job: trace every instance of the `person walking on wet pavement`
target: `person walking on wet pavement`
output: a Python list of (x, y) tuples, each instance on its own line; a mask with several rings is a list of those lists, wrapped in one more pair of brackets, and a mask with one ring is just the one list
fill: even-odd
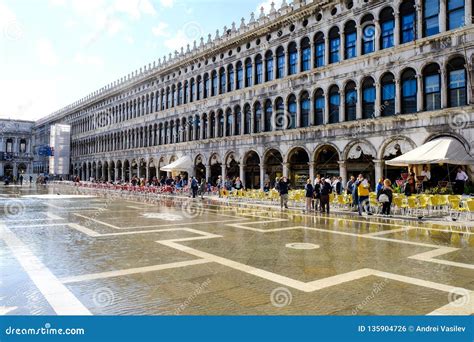
[(289, 183), (286, 177), (282, 177), (278, 183), (277, 185), (280, 196), (280, 201), (281, 209), (285, 208), (288, 209), (288, 199), (289, 187)]
[(200, 187), (200, 194), (202, 201), (204, 198), (204, 193), (206, 192), (207, 186), (205, 179), (204, 178), (201, 180)]
[(332, 192), (332, 188), (330, 179), (329, 178), (327, 179), (321, 179), (321, 200), (320, 198), (321, 213), (327, 212), (328, 215), (330, 212), (330, 195)]
[(24, 178), (23, 179), (23, 175), (20, 175), (19, 178), (20, 186), (22, 186)]
[(357, 188), (358, 200), (358, 208), (359, 216), (362, 216), (362, 210), (364, 209), (365, 212), (369, 215), (371, 215), (370, 210), (369, 198), (370, 190), (370, 184), (367, 179), (366, 180), (362, 174), (360, 174), (357, 179), (355, 183), (355, 187)]
[(383, 184), (383, 188), (378, 191), (377, 194), (377, 199), (381, 204), (382, 202), (382, 209), (381, 214), (384, 215), (389, 216), (393, 197), (393, 191), (391, 187), (391, 181), (387, 179), (386, 179)]
[(310, 178), (309, 180), (308, 178), (307, 183), (305, 186), (305, 193), (306, 207), (304, 211), (309, 212), (310, 212), (312, 208), (312, 204), (314, 193), (314, 189)]
[(191, 185), (192, 195), (193, 199), (196, 198), (198, 191), (199, 187), (197, 179), (194, 176), (191, 181)]

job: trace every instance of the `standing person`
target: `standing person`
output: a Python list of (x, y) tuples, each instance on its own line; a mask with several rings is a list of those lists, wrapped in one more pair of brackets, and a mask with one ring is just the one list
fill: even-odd
[(204, 193), (206, 192), (207, 186), (206, 182), (204, 178), (202, 178), (201, 181), (200, 188), (200, 192), (201, 198), (203, 201), (204, 197)]
[(321, 197), (320, 201), (321, 211), (323, 213), (326, 211), (328, 215), (330, 212), (330, 195), (332, 192), (332, 187), (330, 181), (330, 179), (323, 179), (325, 178), (321, 179)]
[(191, 181), (192, 196), (194, 200), (194, 198), (196, 198), (198, 191), (199, 187), (197, 179), (194, 176)]
[(378, 183), (376, 189), (376, 193), (377, 193), (383, 189), (384, 187), (384, 182), (382, 178), (381, 177), (378, 181)]
[(222, 193), (221, 191), (223, 187), (223, 182), (221, 176), (218, 176), (218, 178), (216, 184), (218, 192), (218, 197), (221, 198), (222, 198)]
[(20, 174), (19, 178), (20, 186), (22, 186), (23, 182), (23, 178), (24, 180), (23, 175)]
[(415, 179), (411, 176), (409, 176), (406, 183), (405, 182), (404, 194), (408, 197), (412, 195), (416, 194), (416, 186)]
[(458, 171), (456, 175), (455, 182), (455, 188), (454, 190), (456, 195), (463, 195), (464, 192), (465, 184), (468, 180), (468, 176), (461, 166), (459, 168), (458, 166)]
[(308, 178), (307, 183), (305, 186), (305, 192), (306, 206), (305, 210), (306, 212), (310, 212), (312, 208), (312, 204), (314, 193), (314, 189), (310, 178), (309, 180)]
[(393, 191), (391, 185), (391, 181), (387, 179), (384, 181), (384, 185), (383, 188), (378, 191), (377, 194), (377, 199), (381, 204), (382, 202), (382, 209), (381, 214), (384, 215), (389, 216), (390, 214), (391, 207), (393, 198)]
[(241, 190), (242, 188), (242, 183), (240, 179), (240, 177), (237, 177), (234, 184), (234, 188), (237, 190)]
[(285, 208), (288, 209), (288, 197), (289, 187), (289, 183), (286, 177), (282, 177), (278, 183), (277, 185), (280, 196), (280, 201), (281, 209)]
[(320, 210), (321, 194), (321, 179), (319, 175), (315, 180), (315, 183), (313, 187), (314, 189), (314, 207), (315, 211)]
[(424, 165), (422, 170), (421, 175), (422, 176), (424, 177), (422, 181), (422, 186), (424, 191), (429, 185), (431, 180), (431, 174), (429, 170), (427, 165)]
[(33, 182), (33, 176), (29, 176), (29, 181), (31, 185)]
[(364, 206), (364, 209), (368, 215), (371, 215), (370, 210), (369, 198), (370, 190), (370, 184), (367, 179), (366, 180), (362, 174), (360, 174), (355, 184), (357, 188), (358, 200), (358, 208), (359, 216), (362, 216), (362, 210)]

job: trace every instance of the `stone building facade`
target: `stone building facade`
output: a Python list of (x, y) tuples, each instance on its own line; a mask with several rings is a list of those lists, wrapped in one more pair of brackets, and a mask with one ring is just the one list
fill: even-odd
[[(280, 8), (273, 7), (269, 13), (252, 14), (250, 21), (232, 25), (126, 76), (38, 122), (35, 126), (43, 128), (55, 123), (72, 125), (71, 172), (84, 179), (129, 180), (134, 174), (145, 179), (161, 175), (160, 168), (184, 156), (192, 157), (195, 175), (213, 180), (218, 176), (241, 177), (247, 187), (257, 188), (281, 175), (289, 176), (296, 187), (317, 174), (341, 175), (345, 181), (349, 175), (364, 172), (373, 180), (382, 177), (397, 178), (402, 170), (386, 166), (386, 161), (440, 136), (450, 136), (462, 142), (468, 152), (474, 155), (474, 98), (473, 94), (474, 32), (471, 0), (419, 0), (415, 1), (343, 0), (310, 1), (296, 0), (290, 4), (283, 2)], [(443, 166), (434, 165), (432, 172), (442, 174)]]
[(32, 151), (33, 141), (33, 136), (32, 132), (35, 123), (31, 121), (0, 119), (0, 178), (7, 176), (11, 178), (15, 177), (17, 178), (21, 173), (24, 177), (32, 172), (33, 150)]

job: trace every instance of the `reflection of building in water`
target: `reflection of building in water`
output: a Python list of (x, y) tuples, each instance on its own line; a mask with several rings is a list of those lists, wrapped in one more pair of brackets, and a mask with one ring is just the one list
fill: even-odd
[(398, 178), (402, 170), (385, 165), (386, 161), (440, 136), (449, 136), (459, 140), (470, 153), (474, 152), (472, 74), (474, 55), (474, 29), (472, 23), (472, 1), (436, 0), (412, 1), (309, 1), (295, 0), (292, 4), (252, 17), (250, 22), (228, 28), (213, 38), (203, 40), (126, 76), (38, 122), (37, 129), (47, 130), (48, 125), (62, 123), (72, 125), (71, 172), (85, 179), (92, 177), (107, 180), (129, 179), (134, 175), (147, 178), (162, 175), (159, 169), (187, 154), (194, 161), (196, 175), (215, 181), (218, 176), (240, 176), (248, 187), (261, 187), (266, 179), (272, 181), (279, 176), (289, 176), (294, 185), (302, 186), (305, 178), (317, 175), (341, 175), (345, 181), (350, 174), (366, 173), (372, 181), (383, 176)]
[(7, 176), (11, 178), (15, 177), (18, 178), (20, 174), (25, 177), (31, 173), (32, 173), (32, 166), (33, 156), (32, 149), (33, 141), (32, 134), (34, 122), (18, 120), (10, 120), (0, 119), (0, 177)]

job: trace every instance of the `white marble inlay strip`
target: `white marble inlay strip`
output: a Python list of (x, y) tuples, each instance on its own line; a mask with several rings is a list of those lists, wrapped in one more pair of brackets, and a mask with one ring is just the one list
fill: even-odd
[(450, 253), (458, 250), (457, 248), (447, 247), (441, 247), (438, 249), (422, 253), (415, 255), (409, 257), (409, 259), (413, 259), (423, 261), (441, 264), (469, 269), (474, 269), (474, 265), (465, 263), (451, 261), (447, 260), (439, 259), (434, 259), (436, 257)]
[(58, 315), (91, 315), (90, 311), (76, 298), (30, 250), (11, 230), (0, 224), (0, 230), (1, 236), (13, 254), (35, 285)]
[(91, 274), (61, 278), (60, 280), (63, 284), (67, 284), (80, 282), (101, 279), (123, 276), (135, 274), (145, 273), (163, 270), (179, 268), (190, 266), (203, 264), (211, 262), (209, 260), (201, 259), (193, 260), (157, 265), (135, 268)]

